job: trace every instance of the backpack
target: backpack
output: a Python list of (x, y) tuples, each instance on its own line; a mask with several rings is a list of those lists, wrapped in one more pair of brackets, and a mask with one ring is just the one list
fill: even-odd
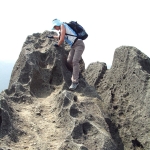
[[(83, 27), (75, 21), (71, 21), (68, 23), (65, 22), (66, 24), (74, 30), (77, 35), (77, 38), (80, 39), (85, 40), (88, 36), (88, 35)], [(75, 35), (67, 34), (66, 35), (74, 36)]]

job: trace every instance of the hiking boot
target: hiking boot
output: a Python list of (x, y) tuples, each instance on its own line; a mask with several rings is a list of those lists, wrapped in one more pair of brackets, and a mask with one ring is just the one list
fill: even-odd
[(80, 83), (74, 83), (72, 82), (71, 86), (68, 88), (71, 90), (75, 90), (79, 84)]

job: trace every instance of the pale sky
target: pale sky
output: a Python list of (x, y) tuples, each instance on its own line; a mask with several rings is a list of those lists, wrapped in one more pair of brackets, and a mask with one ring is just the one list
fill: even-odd
[(72, 20), (77, 21), (83, 26), (89, 35), (89, 37), (85, 41), (85, 50), (83, 54), (83, 58), (87, 67), (90, 63), (98, 61), (105, 62), (107, 66), (111, 66), (115, 49), (123, 45), (126, 46), (133, 46), (137, 48), (150, 57), (150, 7), (149, 0), (83, 0), (52, 0), (1, 0), (0, 5), (0, 61), (13, 62), (17, 60), (21, 50), (23, 44), (27, 36), (37, 32), (42, 33), (46, 30), (51, 30), (51, 23), (53, 19), (57, 18), (64, 22), (67, 22)]

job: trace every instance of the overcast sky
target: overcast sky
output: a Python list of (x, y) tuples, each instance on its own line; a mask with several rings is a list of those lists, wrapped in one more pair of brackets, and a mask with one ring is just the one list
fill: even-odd
[(42, 33), (46, 30), (51, 30), (51, 21), (56, 18), (60, 19), (60, 20), (65, 22), (73, 20), (78, 21), (85, 29), (90, 36), (85, 40), (85, 45), (86, 47), (83, 56), (86, 66), (87, 66), (92, 62), (100, 61), (101, 62), (105, 62), (107, 66), (111, 66), (115, 49), (123, 45), (128, 46), (133, 46), (137, 48), (150, 57), (150, 9), (149, 0), (86, 0), (52, 0), (1, 0), (0, 5), (0, 60), (8, 62), (15, 62), (19, 55), (23, 44), (27, 36), (37, 32)]

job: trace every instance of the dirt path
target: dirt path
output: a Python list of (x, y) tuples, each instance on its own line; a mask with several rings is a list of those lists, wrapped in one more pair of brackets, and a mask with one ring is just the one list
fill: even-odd
[(56, 107), (53, 103), (54, 97), (57, 93), (55, 93), (50, 96), (44, 99), (36, 99), (32, 104), (14, 103), (13, 105), (14, 110), (16, 111), (19, 118), (20, 118), (18, 122), (17, 123), (17, 128), (25, 133), (20, 137), (18, 142), (16, 143), (6, 144), (10, 147), (15, 147), (15, 150), (25, 149), (28, 150), (38, 149), (41, 150), (54, 150), (58, 149), (58, 148), (64, 140), (67, 135), (63, 134), (62, 133), (62, 129), (58, 126), (55, 124), (59, 121), (56, 113), (55, 112)]

